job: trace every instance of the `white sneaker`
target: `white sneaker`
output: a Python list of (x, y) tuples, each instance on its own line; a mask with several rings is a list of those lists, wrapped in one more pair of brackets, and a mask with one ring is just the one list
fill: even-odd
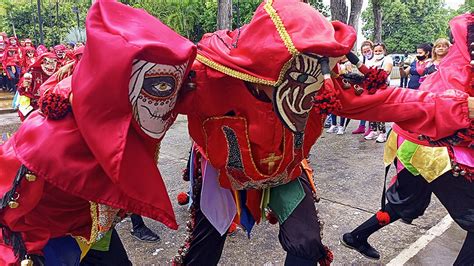
[(373, 140), (377, 138), (378, 134), (378, 132), (376, 131), (370, 131), (370, 133), (366, 136), (363, 138), (366, 140)]
[(382, 143), (386, 142), (387, 138), (386, 133), (382, 133), (376, 138), (376, 142), (378, 143)]
[(344, 127), (343, 126), (339, 126), (336, 134), (338, 135), (342, 135), (346, 132), (344, 132)]
[(338, 126), (336, 125), (331, 125), (331, 127), (325, 132), (330, 133), (336, 133), (338, 130)]

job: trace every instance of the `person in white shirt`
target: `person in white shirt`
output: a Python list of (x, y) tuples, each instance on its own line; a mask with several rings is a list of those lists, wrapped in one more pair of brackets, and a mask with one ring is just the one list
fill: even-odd
[[(386, 46), (382, 43), (376, 43), (374, 46), (374, 54), (373, 58), (367, 61), (366, 64), (369, 67), (374, 67), (378, 68), (383, 69), (388, 73), (387, 83), (390, 83), (390, 74), (392, 70), (393, 66), (393, 61), (391, 56), (387, 56), (387, 51)], [(369, 134), (364, 137), (367, 140), (371, 140), (375, 139), (377, 143), (383, 143), (386, 141), (387, 137), (386, 133), (385, 122), (370, 122), (369, 124), (370, 130)]]

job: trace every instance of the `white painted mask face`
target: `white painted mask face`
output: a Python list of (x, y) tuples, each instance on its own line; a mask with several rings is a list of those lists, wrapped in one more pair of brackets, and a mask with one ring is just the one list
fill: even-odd
[(176, 115), (173, 111), (175, 106), (179, 90), (181, 86), (187, 66), (187, 63), (177, 66), (152, 63), (140, 60), (136, 60), (133, 65), (131, 78), (129, 86), (129, 98), (133, 108), (134, 117), (143, 131), (149, 136), (156, 139), (162, 138), (175, 119)]
[(50, 76), (56, 71), (57, 65), (57, 59), (53, 58), (52, 58), (47, 57), (43, 58), (43, 63), (42, 61), (41, 67), (43, 71), (46, 75)]
[[(312, 101), (314, 96), (322, 87), (324, 79), (321, 70), (320, 59), (323, 57), (313, 54), (301, 54), (293, 59), (290, 67), (285, 74), (282, 83), (275, 88), (274, 92), (273, 103), (276, 111), (282, 123), (286, 126), (293, 132), (304, 132), (309, 113), (313, 105)], [(340, 58), (330, 58), (328, 64), (332, 70)]]

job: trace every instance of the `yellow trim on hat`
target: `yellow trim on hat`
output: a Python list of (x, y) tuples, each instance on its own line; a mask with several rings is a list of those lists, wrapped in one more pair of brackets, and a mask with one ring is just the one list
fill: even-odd
[(280, 36), (288, 50), (293, 57), (297, 56), (300, 53), (296, 48), (293, 43), (291, 38), (286, 29), (281, 19), (272, 5), (273, 4), (273, 0), (268, 0), (264, 6), (265, 11), (268, 13), (276, 28)]
[(251, 75), (237, 71), (235, 70), (220, 64), (200, 54), (197, 54), (196, 60), (202, 63), (207, 66), (217, 70), (229, 76), (246, 81), (253, 83), (255, 83), (272, 86), (276, 86), (277, 82), (275, 81), (267, 80), (255, 77)]
[(290, 67), (292, 62), (300, 53), (296, 48), (281, 19), (272, 5), (274, 0), (269, 0), (265, 3), (264, 8), (270, 17), (286, 47), (291, 55), (291, 58), (284, 64), (280, 70), (279, 76), (276, 81), (268, 80), (256, 77), (233, 69), (218, 63), (198, 53), (196, 59), (198, 61), (209, 67), (227, 75), (235, 78), (253, 83), (272, 86), (274, 87), (280, 84), (284, 78), (285, 74)]

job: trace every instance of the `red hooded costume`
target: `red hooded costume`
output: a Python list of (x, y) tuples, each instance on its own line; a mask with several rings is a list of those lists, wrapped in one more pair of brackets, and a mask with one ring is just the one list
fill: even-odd
[[(39, 254), (49, 238), (70, 235), (81, 237), (86, 241), (95, 242), (111, 225), (111, 220), (120, 209), (150, 217), (163, 223), (174, 230), (177, 226), (173, 211), (155, 159), (157, 145), (176, 116), (171, 110), (162, 117), (164, 129), (162, 134), (156, 135), (155, 128), (150, 127), (138, 104), (145, 105), (150, 101), (155, 108), (148, 119), (158, 123), (156, 115), (162, 107), (159, 101), (169, 95), (176, 96), (195, 56), (195, 46), (144, 11), (109, 1), (97, 1), (90, 10), (86, 23), (88, 40), (82, 59), (75, 69), (73, 76), (63, 80), (50, 90), (54, 93), (68, 97), (72, 87), (72, 112), (59, 121), (46, 118), (39, 112), (33, 112), (11, 139), (0, 148), (0, 193), (3, 197), (0, 213), (0, 223), (6, 228), (4, 239), (15, 241), (12, 236), (25, 246), (16, 245), (18, 254)], [(0, 261), (12, 263), (12, 251), (0, 253)], [(11, 241), (1, 244), (4, 250), (10, 249)], [(103, 224), (103, 218), (109, 220)], [(7, 203), (16, 202), (15, 206)], [(26, 170), (32, 173), (27, 175)]]
[[(25, 72), (29, 67), (31, 65), (35, 62), (36, 62), (36, 50), (35, 48), (31, 46), (28, 46), (23, 48), (23, 58), (22, 68), (23, 68)], [(32, 57), (29, 57), (28, 54), (32, 54)]]
[[(464, 14), (466, 15), (459, 16), (451, 20), (450, 23), (451, 32), (455, 41), (449, 49), (449, 51), (445, 58), (440, 63), (439, 70), (425, 79), (419, 89), (420, 90), (441, 93), (451, 88), (463, 91), (470, 96), (474, 96), (474, 90), (472, 86), (473, 74), (472, 75), (471, 57), (469, 53), (469, 50), (466, 46), (468, 42), (467, 39), (467, 29), (466, 25), (474, 24), (474, 16), (471, 14)], [(397, 133), (401, 135), (406, 139), (418, 144), (429, 146), (429, 143), (425, 140), (420, 139), (418, 134), (408, 132), (402, 129), (399, 125), (395, 124), (393, 128)], [(452, 119), (451, 115), (446, 115), (445, 119)], [(470, 143), (465, 143), (462, 145), (466, 146)]]
[[(32, 110), (38, 109), (38, 101), (40, 97), (39, 88), (53, 73), (57, 71), (58, 67), (56, 56), (52, 53), (41, 53), (35, 60), (28, 68), (25, 74), (20, 80), (18, 83), (18, 91), (21, 97), (23, 95), (23, 99), (28, 98), (27, 100), (20, 99), (19, 117), (23, 121), (27, 117)], [(31, 76), (31, 82), (24, 82), (26, 78), (27, 74), (29, 81)]]
[[(19, 67), (21, 64), (21, 59), (19, 54), (18, 53), (18, 48), (16, 47), (9, 46), (5, 52), (3, 59), (3, 68), (5, 69), (15, 67)], [(11, 79), (15, 77), (11, 77), (9, 72), (8, 71), (6, 72), (9, 79)], [(15, 68), (15, 72), (16, 70), (18, 68)]]

